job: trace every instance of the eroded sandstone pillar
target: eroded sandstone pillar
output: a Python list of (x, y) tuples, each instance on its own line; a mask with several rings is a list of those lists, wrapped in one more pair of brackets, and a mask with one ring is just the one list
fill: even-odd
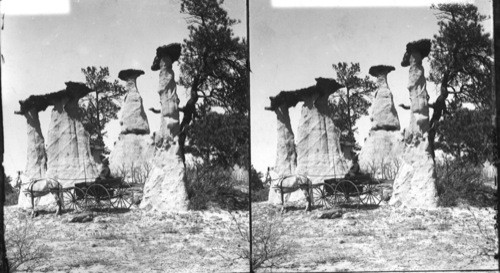
[(54, 107), (51, 114), (51, 120), (48, 131), (47, 150), (47, 170), (46, 177), (51, 178), (55, 178), (65, 187), (73, 186), (77, 182), (94, 180), (97, 175), (97, 169), (90, 150), (90, 138), (89, 134), (85, 129), (81, 121), (82, 117), (82, 112), (78, 104), (78, 100), (92, 91), (82, 83), (76, 83), (68, 82), (66, 89), (58, 92), (46, 95), (47, 98)]
[(311, 178), (313, 184), (323, 183), (326, 178), (342, 176), (347, 172), (347, 163), (343, 155), (340, 145), (340, 130), (334, 125), (332, 109), (328, 104), (328, 97), (342, 86), (332, 79), (328, 79), (318, 78), (316, 86), (309, 88), (308, 92), (305, 92), (303, 98), (304, 103), (301, 112), (301, 117), (299, 121), (297, 145), (297, 174), (304, 174)]
[[(31, 180), (44, 178), (47, 170), (47, 162), (44, 138), (41, 129), (39, 118), (39, 111), (42, 111), (46, 109), (47, 105), (42, 102), (37, 101), (36, 97), (32, 96), (24, 101), (20, 101), (20, 111), (16, 111), (15, 114), (23, 115), (26, 119), (27, 123), (27, 161), (23, 177), (23, 179), (18, 200), (18, 206), (23, 207), (31, 207), (31, 200), (23, 194)], [(53, 201), (53, 198), (49, 198), (48, 202)], [(43, 201), (41, 203), (49, 203)]]
[(185, 183), (185, 169), (178, 141), (180, 127), (179, 120), (179, 101), (176, 91), (176, 84), (172, 67), (173, 62), (177, 61), (180, 56), (181, 49), (180, 44), (170, 44), (158, 48), (152, 67), (153, 71), (160, 70), (159, 81), (159, 91), (161, 106), (161, 120), (160, 131), (155, 134), (155, 153), (153, 161), (153, 168), (144, 188), (144, 196), (141, 204), (141, 208), (162, 211), (187, 211), (189, 203)]
[(387, 75), (395, 68), (391, 66), (379, 65), (370, 68), (369, 73), (377, 79), (377, 89), (372, 106), (371, 121), (371, 128), (359, 155), (359, 161), (362, 171), (374, 175), (378, 178), (391, 179), (399, 167), (403, 149), (403, 145), (401, 141), (400, 126), (398, 115), (393, 100), (393, 96), (387, 82)]
[(154, 148), (150, 135), (149, 137), (150, 130), (148, 120), (143, 105), (142, 99), (138, 91), (136, 81), (138, 77), (145, 73), (141, 70), (128, 69), (120, 71), (118, 77), (126, 83), (125, 87), (127, 92), (122, 109), (122, 116), (120, 121), (121, 127), (121, 131), (119, 135), (109, 159), (110, 163), (110, 168), (113, 173), (120, 173), (123, 169), (128, 173), (126, 179), (131, 180), (131, 176), (133, 172), (137, 173), (141, 171), (144, 175), (150, 166), (150, 162), (154, 153)]
[(437, 206), (438, 200), (436, 186), (436, 179), (434, 165), (434, 161), (428, 139), (429, 123), (429, 114), (428, 97), (426, 87), (426, 83), (422, 61), (430, 52), (430, 41), (426, 39), (408, 43), (405, 54), (401, 64), (403, 67), (410, 66), (408, 89), (410, 93), (411, 106), (410, 123), (405, 131), (404, 138), (405, 149), (403, 155), (403, 163), (395, 179), (393, 187), (393, 194), (389, 203), (398, 206), (430, 208)]
[[(275, 112), (277, 119), (277, 151), (276, 156), (275, 171), (279, 177), (295, 174), (295, 171), (297, 163), (294, 135), (290, 122), (289, 109), (290, 106), (283, 102), (278, 106), (266, 108), (266, 110), (271, 110)], [(268, 195), (268, 202), (275, 204), (281, 203), (281, 196), (275, 190), (271, 189)], [(272, 181), (271, 185), (275, 185), (278, 181)]]

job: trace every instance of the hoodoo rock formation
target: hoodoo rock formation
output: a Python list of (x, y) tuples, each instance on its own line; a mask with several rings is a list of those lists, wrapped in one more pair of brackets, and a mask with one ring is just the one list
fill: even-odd
[(150, 159), (153, 158), (154, 148), (150, 134), (149, 124), (144, 109), (142, 99), (137, 89), (136, 80), (139, 76), (145, 73), (141, 70), (128, 69), (120, 71), (118, 76), (121, 80), (126, 81), (126, 87), (127, 93), (124, 100), (124, 104), (122, 108), (121, 127), (121, 131), (113, 150), (110, 155), (110, 168), (113, 173), (119, 173), (124, 169), (130, 176), (134, 170), (140, 171), (144, 171), (145, 164), (149, 164)]
[(82, 112), (78, 104), (79, 99), (83, 97), (92, 91), (82, 83), (67, 82), (65, 90), (45, 95), (44, 98), (54, 107), (51, 114), (51, 120), (48, 131), (47, 150), (47, 170), (46, 177), (57, 179), (65, 187), (71, 186), (78, 182), (95, 179), (97, 175), (97, 168), (90, 151), (89, 136), (81, 121), (82, 117)]
[(404, 135), (404, 142), (405, 146), (403, 156), (402, 164), (395, 179), (393, 187), (393, 194), (390, 201), (391, 205), (399, 205), (410, 207), (432, 208), (437, 206), (438, 200), (436, 186), (436, 181), (434, 159), (432, 156), (432, 148), (429, 143), (428, 137), (429, 125), (429, 113), (428, 96), (426, 88), (426, 83), (422, 61), (429, 53), (431, 45), (429, 39), (424, 39), (407, 44), (406, 51), (401, 64), (404, 67), (410, 66), (408, 89), (410, 93), (411, 106), (410, 123), (406, 129)]
[[(347, 167), (346, 161), (342, 153), (340, 145), (340, 132), (333, 122), (331, 109), (328, 105), (328, 97), (342, 86), (332, 79), (317, 78), (315, 86), (293, 91), (283, 91), (274, 97), (270, 97), (270, 106), (265, 110), (275, 111), (277, 118), (278, 139), (277, 144), (277, 156), (275, 170), (279, 177), (296, 174), (306, 174), (314, 183), (322, 183), (325, 178), (345, 174)], [(296, 106), (298, 102), (305, 102), (302, 108), (297, 145), (294, 139), (294, 134), (290, 124), (289, 108)], [(270, 189), (268, 203), (281, 203), (281, 195)], [(289, 197), (290, 202), (304, 197), (301, 192), (294, 192)], [(278, 184), (279, 180), (274, 180), (272, 185)]]
[(297, 153), (297, 166), (296, 173), (306, 175), (311, 179), (313, 184), (323, 183), (324, 179), (344, 175), (347, 171), (347, 162), (343, 155), (340, 144), (340, 130), (334, 124), (332, 111), (328, 104), (328, 97), (343, 86), (332, 79), (316, 78), (316, 85), (296, 92), (303, 92), (303, 99), (304, 103), (302, 107), (298, 130)]
[[(266, 108), (266, 110), (275, 111), (277, 118), (277, 150), (275, 171), (279, 177), (295, 174), (295, 170), (297, 165), (297, 160), (295, 147), (294, 134), (291, 126), (289, 112), (289, 108), (295, 106), (298, 102), (297, 97), (293, 95), (294, 93), (284, 91), (280, 93), (275, 97), (270, 97), (271, 102), (271, 106)], [(268, 202), (275, 204), (281, 203), (281, 196), (275, 190), (271, 189), (268, 196)], [(272, 186), (278, 181), (273, 181)]]
[[(45, 110), (49, 104), (38, 96), (32, 96), (23, 101), (19, 101), (20, 105), (20, 110), (15, 112), (16, 114), (25, 116), (27, 123), (27, 162), (24, 174), (23, 184), (21, 186), (21, 193), (25, 190), (30, 180), (44, 178), (47, 170), (47, 161), (44, 138), (42, 133), (39, 118), (39, 112)], [(23, 194), (20, 194), (18, 201), (18, 206), (23, 207), (31, 207), (31, 200)], [(55, 199), (51, 196), (43, 199), (50, 199), (51, 202)], [(45, 203), (43, 200), (39, 202)]]
[(399, 118), (393, 100), (393, 96), (387, 84), (387, 74), (394, 70), (393, 66), (378, 65), (370, 68), (369, 74), (377, 78), (377, 84), (378, 88), (375, 94), (375, 98), (372, 105), (371, 122), (371, 128), (368, 136), (359, 155), (359, 160), (360, 166), (363, 172), (375, 174), (378, 177), (388, 176), (388, 172), (392, 173), (396, 171), (400, 163), (403, 150), (403, 146), (401, 138)]
[(179, 146), (178, 139), (180, 129), (179, 118), (179, 101), (176, 91), (176, 84), (172, 68), (172, 64), (179, 59), (181, 50), (180, 44), (173, 43), (166, 46), (162, 46), (157, 49), (156, 55), (151, 69), (154, 71), (160, 70), (159, 81), (159, 91), (161, 106), (161, 124), (159, 132), (155, 132), (155, 149), (152, 170), (145, 184), (143, 199), (141, 203), (141, 208), (162, 211), (186, 211), (189, 205), (185, 182), (185, 167), (182, 152)]

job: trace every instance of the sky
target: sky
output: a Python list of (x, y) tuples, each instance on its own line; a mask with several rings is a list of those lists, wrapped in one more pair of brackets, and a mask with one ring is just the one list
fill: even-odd
[[(64, 89), (67, 81), (86, 81), (80, 69), (90, 66), (109, 66), (111, 82), (115, 80), (120, 70), (132, 68), (144, 70), (145, 74), (138, 78), (137, 84), (145, 109), (152, 107), (160, 108), (158, 89), (158, 71), (153, 72), (150, 68), (156, 53), (156, 47), (175, 42), (181, 43), (188, 35), (187, 25), (184, 14), (180, 14), (180, 0), (150, 0), (146, 1), (128, 0), (69, 0), (69, 13), (53, 15), (24, 15), (6, 14), (1, 39), (1, 48), (4, 59), (2, 66), (2, 90), (5, 144), (4, 165), (6, 174), (15, 178), (17, 171), (25, 169), (27, 144), (26, 120), (23, 116), (15, 115), (14, 111), (19, 110), (19, 100), (23, 100), (33, 94), (46, 94)], [(234, 27), (235, 34), (240, 37), (246, 37), (246, 0), (226, 0), (223, 6), (231, 18), (240, 19), (241, 23)], [(119, 136), (119, 120), (114, 120), (106, 128), (108, 133), (105, 143), (111, 148)], [(52, 106), (39, 114), (43, 135), (47, 139)], [(159, 129), (160, 123), (159, 116), (147, 111), (150, 128), (152, 132)], [(179, 85), (177, 91), (183, 105), (186, 101), (186, 91)], [(175, 79), (179, 80), (179, 65), (174, 63)]]
[[(393, 95), (395, 105), (402, 103), (409, 104), (409, 94), (407, 89), (408, 77), (408, 68), (403, 68), (400, 64), (408, 42), (425, 38), (431, 39), (438, 31), (437, 21), (433, 11), (427, 7), (399, 8), (394, 7), (378, 8), (371, 7), (345, 8), (332, 7), (326, 8), (273, 8), (269, 0), (256, 0), (250, 2), (250, 26), (251, 98), (251, 135), (252, 163), (256, 170), (265, 173), (266, 169), (275, 165), (277, 140), (276, 125), (276, 115), (272, 112), (263, 110), (269, 103), (269, 96), (275, 96), (281, 91), (290, 91), (314, 85), (317, 77), (336, 78), (331, 65), (340, 62), (359, 62), (361, 69), (359, 76), (364, 77), (371, 66), (383, 64), (393, 66), (397, 69), (388, 75), (388, 83)], [(357, 142), (362, 145), (369, 131), (369, 117), (365, 116), (358, 121)], [(293, 129), (296, 136), (300, 115), (301, 103), (289, 110)], [(474, 1), (482, 14), (492, 15), (491, 0)], [(402, 128), (408, 126), (409, 112), (397, 107), (398, 114)], [(436, 97), (436, 87), (427, 81), (427, 88), (431, 103)], [(491, 33), (492, 19), (485, 21), (485, 30)], [(427, 58), (423, 61), (426, 77), (429, 71), (429, 63)]]

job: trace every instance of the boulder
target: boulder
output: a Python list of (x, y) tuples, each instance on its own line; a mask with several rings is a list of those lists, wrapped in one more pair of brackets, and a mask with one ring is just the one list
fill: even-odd
[(422, 63), (422, 59), (427, 56), (430, 50), (430, 40), (420, 40), (418, 41), (409, 43), (402, 62), (402, 66), (410, 66), (408, 89), (410, 93), (411, 106), (410, 107), (410, 125), (405, 129), (404, 138), (404, 142), (405, 146), (403, 156), (403, 163), (395, 179), (393, 187), (393, 194), (390, 200), (389, 204), (398, 206), (426, 208), (433, 208), (437, 206), (438, 200), (436, 185), (435, 163), (434, 161), (432, 147), (429, 142), (428, 136), (429, 128), (429, 110), (425, 78)]
[(78, 100), (82, 97), (92, 91), (83, 84), (79, 83), (67, 83), (67, 88), (50, 97), (51, 104), (54, 105), (51, 115), (47, 144), (47, 160), (48, 158), (46, 178), (56, 178), (64, 187), (71, 187), (77, 182), (93, 180), (97, 177), (97, 168), (90, 151), (89, 136), (81, 121), (82, 113), (78, 105)]
[(171, 211), (188, 211), (189, 203), (185, 182), (185, 168), (182, 151), (179, 145), (178, 139), (180, 131), (179, 116), (179, 101), (176, 91), (176, 85), (174, 72), (172, 69), (172, 63), (178, 59), (180, 54), (180, 44), (169, 44), (171, 45), (159, 47), (151, 68), (154, 71), (160, 70), (159, 81), (159, 91), (161, 106), (161, 121), (160, 130), (155, 135), (155, 149), (152, 170), (145, 184), (143, 199), (139, 207), (148, 210), (154, 210), (162, 212)]
[(121, 134), (149, 134), (150, 132), (149, 126), (146, 114), (144, 110), (142, 99), (137, 89), (136, 80), (140, 75), (144, 74), (144, 72), (140, 70), (129, 69), (120, 71), (119, 78), (127, 82), (125, 87), (127, 91), (122, 108), (122, 115), (120, 123), (121, 125)]

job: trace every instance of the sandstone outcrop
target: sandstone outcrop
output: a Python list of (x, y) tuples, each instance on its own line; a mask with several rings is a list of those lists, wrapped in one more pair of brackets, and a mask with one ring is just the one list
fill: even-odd
[(347, 172), (347, 162), (343, 155), (340, 145), (340, 131), (334, 124), (332, 111), (328, 104), (328, 97), (342, 86), (332, 79), (317, 78), (317, 85), (305, 89), (303, 99), (304, 103), (302, 107), (298, 130), (298, 138), (296, 147), (297, 155), (297, 166), (296, 173), (306, 175), (311, 179), (313, 184), (323, 183), (326, 178), (342, 176)]
[[(311, 179), (313, 184), (318, 183), (323, 183), (324, 179), (334, 176), (344, 175), (347, 170), (347, 163), (343, 155), (340, 144), (340, 131), (333, 122), (331, 109), (328, 105), (328, 97), (343, 86), (332, 79), (317, 78), (315, 86), (293, 91), (283, 91), (274, 97), (270, 97), (270, 106), (266, 110), (274, 111), (277, 116), (278, 139), (277, 144), (277, 157), (275, 171), (280, 178), (289, 175), (302, 174)], [(298, 142), (295, 144), (294, 135), (290, 123), (289, 108), (296, 106), (298, 102), (304, 102), (302, 109), (298, 132)], [(269, 193), (268, 203), (282, 203), (280, 194), (271, 189)], [(305, 198), (302, 192), (297, 191), (285, 197), (290, 201), (294, 201)], [(275, 179), (271, 185), (279, 184), (279, 179)]]
[(145, 73), (141, 70), (128, 69), (120, 71), (118, 76), (121, 80), (126, 81), (126, 87), (127, 92), (122, 109), (121, 126), (121, 131), (117, 141), (109, 158), (111, 171), (115, 174), (120, 175), (124, 175), (123, 171), (127, 175), (126, 179), (131, 180), (131, 176), (134, 171), (145, 172), (153, 156), (154, 152), (153, 142), (149, 134), (150, 133), (149, 124), (144, 109), (142, 99), (137, 89), (136, 80), (139, 76)]
[(139, 76), (145, 73), (141, 70), (128, 69), (120, 71), (118, 77), (122, 80), (126, 82), (125, 88), (127, 91), (122, 109), (122, 115), (120, 123), (121, 127), (121, 134), (149, 134), (150, 132), (149, 126), (146, 114), (144, 110), (142, 99), (137, 89), (136, 80)]
[[(278, 176), (279, 177), (295, 174), (295, 172), (297, 161), (295, 146), (294, 134), (291, 126), (289, 114), (289, 107), (295, 106), (298, 101), (292, 102), (283, 98), (277, 105), (276, 98), (281, 98), (280, 95), (287, 94), (282, 92), (281, 94), (275, 97), (271, 97), (271, 107), (266, 108), (266, 110), (274, 111), (277, 117), (277, 150), (275, 167), (274, 169)], [(268, 203), (277, 204), (281, 203), (281, 195), (271, 188), (268, 195)], [(275, 185), (278, 181), (272, 181), (272, 185)]]
[(82, 83), (67, 82), (65, 90), (45, 95), (45, 99), (54, 107), (51, 114), (47, 143), (47, 170), (46, 177), (57, 179), (65, 188), (73, 185), (77, 182), (93, 180), (97, 175), (97, 168), (91, 154), (89, 142), (89, 135), (81, 122), (82, 114), (81, 110), (78, 105), (78, 100), (92, 91)]
[(359, 155), (359, 163), (362, 171), (374, 175), (379, 178), (385, 178), (392, 177), (397, 171), (401, 162), (401, 155), (403, 151), (403, 147), (401, 133), (399, 132), (400, 126), (398, 115), (394, 105), (392, 93), (387, 84), (387, 74), (395, 69), (391, 66), (380, 65), (370, 67), (369, 74), (377, 78), (377, 89), (372, 107), (371, 120), (371, 128)]
[(159, 91), (161, 106), (161, 123), (159, 132), (155, 132), (155, 149), (152, 170), (144, 186), (144, 195), (141, 204), (141, 208), (162, 211), (187, 211), (189, 204), (185, 182), (185, 166), (183, 160), (183, 156), (179, 146), (178, 139), (180, 127), (179, 120), (179, 101), (176, 91), (176, 85), (172, 68), (173, 62), (177, 61), (180, 56), (181, 48), (180, 44), (168, 44), (170, 45), (158, 47), (153, 64), (151, 68), (154, 71), (160, 70), (159, 81)]
[(391, 205), (410, 207), (431, 208), (436, 207), (438, 202), (436, 186), (435, 164), (432, 155), (432, 148), (429, 143), (428, 137), (429, 125), (429, 112), (428, 97), (426, 87), (426, 83), (422, 61), (430, 52), (430, 41), (425, 39), (409, 43), (406, 48), (406, 52), (401, 63), (403, 67), (410, 66), (408, 89), (410, 93), (411, 106), (410, 123), (406, 129), (404, 135), (404, 142), (405, 146), (403, 156), (402, 165), (396, 176), (393, 187), (393, 194), (390, 201)]
[[(20, 110), (15, 112), (15, 114), (22, 115), (26, 118), (27, 124), (27, 161), (22, 181), (21, 190), (18, 200), (18, 206), (23, 207), (31, 207), (31, 199), (22, 194), (26, 189), (30, 181), (34, 179), (40, 179), (44, 178), (47, 170), (47, 161), (44, 138), (42, 133), (38, 113), (45, 110), (49, 105), (37, 96), (31, 96), (27, 99), (19, 102), (20, 104)], [(48, 199), (47, 202), (40, 200), (43, 204), (54, 200), (54, 197), (49, 196), (42, 199)]]

